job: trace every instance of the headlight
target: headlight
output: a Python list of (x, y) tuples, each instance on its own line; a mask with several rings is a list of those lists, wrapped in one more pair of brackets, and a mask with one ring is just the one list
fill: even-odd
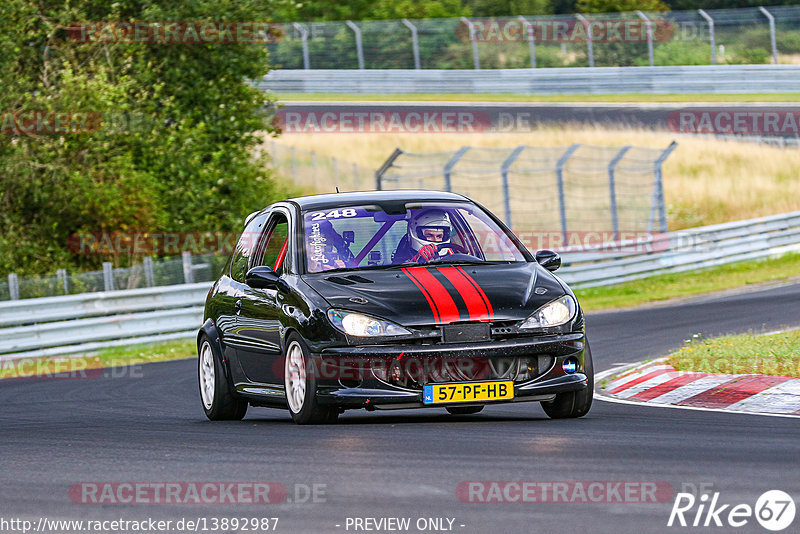
[(408, 335), (411, 333), (404, 328), (391, 322), (379, 319), (359, 313), (330, 309), (327, 314), (330, 321), (336, 328), (349, 335), (359, 337)]
[(541, 307), (523, 322), (520, 326), (521, 329), (529, 329), (558, 326), (567, 323), (575, 316), (577, 309), (577, 305), (574, 299), (570, 295), (565, 295)]

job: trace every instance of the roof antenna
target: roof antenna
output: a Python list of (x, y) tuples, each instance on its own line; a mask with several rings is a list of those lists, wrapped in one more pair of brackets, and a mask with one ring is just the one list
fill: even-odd
[(340, 193), (338, 186), (336, 186), (335, 189), (336, 189), (336, 193)]

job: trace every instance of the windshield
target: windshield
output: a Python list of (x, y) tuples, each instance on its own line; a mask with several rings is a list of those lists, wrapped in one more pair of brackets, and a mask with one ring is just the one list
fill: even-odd
[(416, 202), (401, 206), (383, 207), (377, 205), (322, 209), (305, 212), (303, 220), (306, 251), (306, 270), (310, 273), (338, 270), (393, 267), (402, 265), (428, 263), (490, 263), (526, 261), (524, 254), (497, 224), (477, 206), (466, 202), (446, 203), (422, 203)]

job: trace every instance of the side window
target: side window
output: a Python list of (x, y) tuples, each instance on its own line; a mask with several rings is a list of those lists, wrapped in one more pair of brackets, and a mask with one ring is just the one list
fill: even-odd
[(255, 249), (258, 238), (262, 233), (265, 224), (267, 220), (267, 214), (257, 216), (248, 224), (240, 237), (232, 256), (230, 276), (236, 281), (244, 283), (246, 273), (248, 269), (249, 259)]
[(259, 238), (257, 252), (252, 259), (251, 266), (262, 265), (272, 267), (280, 276), (285, 270), (285, 261), (288, 254), (288, 242), (289, 230), (287, 218), (283, 213), (278, 212), (273, 214), (268, 223), (268, 230)]

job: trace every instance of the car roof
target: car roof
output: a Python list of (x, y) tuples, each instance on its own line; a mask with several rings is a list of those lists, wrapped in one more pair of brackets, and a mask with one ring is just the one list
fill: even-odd
[(384, 202), (396, 202), (405, 201), (412, 202), (435, 201), (464, 201), (469, 199), (461, 195), (453, 193), (438, 191), (414, 190), (393, 190), (391, 191), (366, 191), (323, 194), (292, 198), (288, 200), (295, 203), (303, 210), (332, 208), (347, 205), (372, 204)]

